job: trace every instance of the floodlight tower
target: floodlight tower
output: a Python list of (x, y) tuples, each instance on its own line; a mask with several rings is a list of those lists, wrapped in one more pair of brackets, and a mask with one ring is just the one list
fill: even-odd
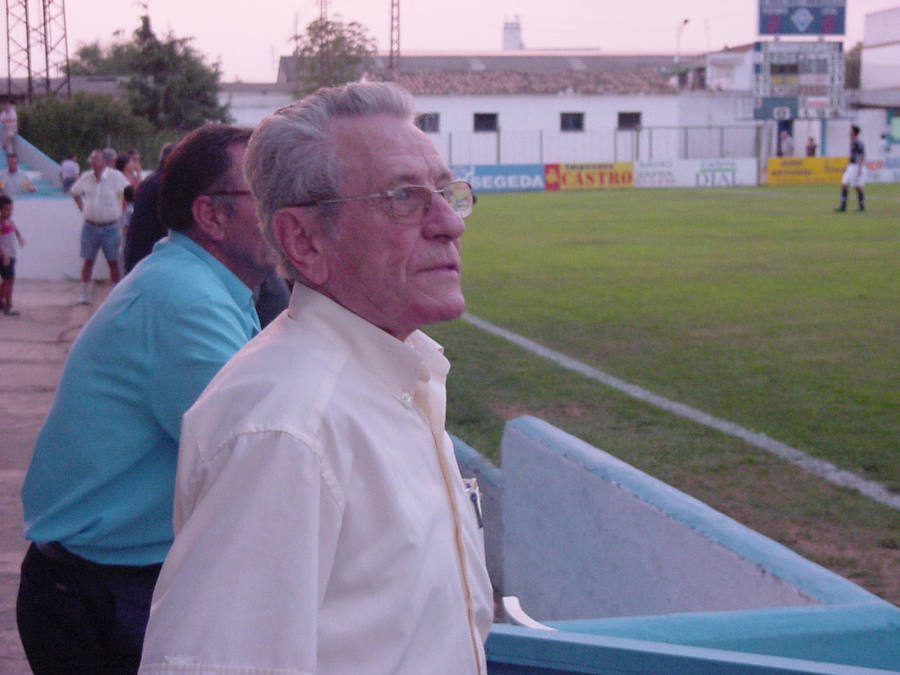
[[(42, 0), (42, 28), (39, 41), (43, 41), (44, 53), (44, 66), (45, 90), (47, 95), (55, 94), (65, 89), (66, 96), (71, 97), (71, 83), (69, 77), (69, 68), (65, 8), (65, 0)], [(51, 80), (54, 76), (61, 77), (55, 89), (51, 88)]]
[[(7, 96), (22, 96), (30, 102), (34, 94), (35, 79), (43, 79), (45, 92), (48, 97), (64, 89), (67, 95), (72, 96), (68, 70), (67, 36), (65, 14), (65, 0), (40, 0), (41, 5), (40, 20), (35, 24), (29, 11), (29, 0), (6, 0), (7, 46)], [(50, 78), (58, 78), (55, 90)], [(14, 89), (14, 78), (19, 80)], [(21, 88), (24, 80), (24, 92)]]
[(681, 35), (684, 29), (691, 19), (685, 17), (678, 25), (676, 31), (676, 47), (675, 62), (677, 65), (680, 61), (681, 51)]
[(390, 46), (389, 67), (392, 72), (399, 67), (400, 47), (400, 27), (399, 4), (399, 0), (391, 0)]
[(31, 29), (28, 8), (28, 0), (6, 0), (7, 49), (7, 96), (12, 97), (14, 93), (13, 88), (13, 78), (24, 79), (26, 87), (25, 94), (26, 100), (30, 101), (33, 93), (33, 83), (31, 63)]

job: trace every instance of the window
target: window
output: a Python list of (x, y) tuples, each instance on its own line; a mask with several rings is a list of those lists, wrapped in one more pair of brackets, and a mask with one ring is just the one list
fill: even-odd
[(573, 131), (584, 131), (584, 113), (568, 112), (562, 112), (560, 115), (560, 129), (562, 132)]
[(474, 113), (474, 123), (473, 128), (475, 132), (496, 132), (498, 129), (498, 113)]
[(641, 125), (641, 119), (642, 113), (638, 112), (620, 112), (618, 115), (618, 129), (638, 129)]
[(438, 133), (440, 130), (440, 117), (439, 113), (421, 113), (416, 117), (415, 122), (416, 126), (424, 132), (429, 133)]

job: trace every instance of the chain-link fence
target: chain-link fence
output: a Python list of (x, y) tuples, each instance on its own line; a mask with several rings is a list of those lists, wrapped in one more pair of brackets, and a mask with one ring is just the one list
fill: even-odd
[(433, 141), (450, 164), (529, 164), (694, 159), (756, 157), (760, 155), (762, 125), (700, 127), (651, 127), (631, 129), (613, 129), (608, 131), (562, 132), (535, 130), (483, 132), (447, 132), (431, 135)]

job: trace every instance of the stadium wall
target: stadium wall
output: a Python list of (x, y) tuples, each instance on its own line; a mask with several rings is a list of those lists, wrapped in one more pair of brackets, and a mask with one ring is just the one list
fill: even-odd
[(695, 673), (807, 672), (812, 673), (867, 672), (864, 668), (890, 669), (900, 662), (900, 610), (863, 589), (612, 456), (536, 418), (527, 416), (507, 422), (502, 441), (502, 470), (495, 467), (472, 448), (453, 439), (462, 474), (479, 479), (488, 567), (500, 594), (518, 596), (526, 613), (555, 631), (495, 625), (487, 644), (490, 673), (567, 672)]
[(632, 162), (499, 165), (455, 165), (451, 167), (456, 177), (468, 181), (477, 193), (496, 192), (586, 189), (614, 189), (636, 187), (715, 187), (752, 186), (757, 184), (757, 160), (751, 157), (731, 159), (640, 161)]

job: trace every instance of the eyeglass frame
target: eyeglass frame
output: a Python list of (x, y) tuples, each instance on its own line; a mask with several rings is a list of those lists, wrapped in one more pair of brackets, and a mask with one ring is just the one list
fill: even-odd
[(233, 196), (244, 195), (244, 194), (252, 196), (252, 191), (248, 190), (218, 190), (209, 193), (205, 193), (205, 196), (213, 197), (214, 196)]
[(365, 199), (389, 199), (391, 217), (397, 220), (394, 214), (393, 200), (396, 192), (413, 188), (426, 190), (429, 195), (429, 200), (423, 203), (423, 216), (429, 213), (431, 206), (431, 200), (435, 194), (441, 195), (448, 204), (453, 208), (449, 201), (444, 195), (446, 189), (455, 184), (463, 184), (467, 186), (471, 198), (467, 213), (463, 215), (454, 210), (456, 214), (463, 218), (470, 216), (474, 209), (474, 195), (471, 184), (464, 180), (450, 181), (444, 188), (432, 189), (427, 186), (415, 184), (402, 185), (395, 188), (377, 193), (322, 200), (316, 199), (287, 205), (283, 208), (304, 208), (314, 206), (332, 204)]

